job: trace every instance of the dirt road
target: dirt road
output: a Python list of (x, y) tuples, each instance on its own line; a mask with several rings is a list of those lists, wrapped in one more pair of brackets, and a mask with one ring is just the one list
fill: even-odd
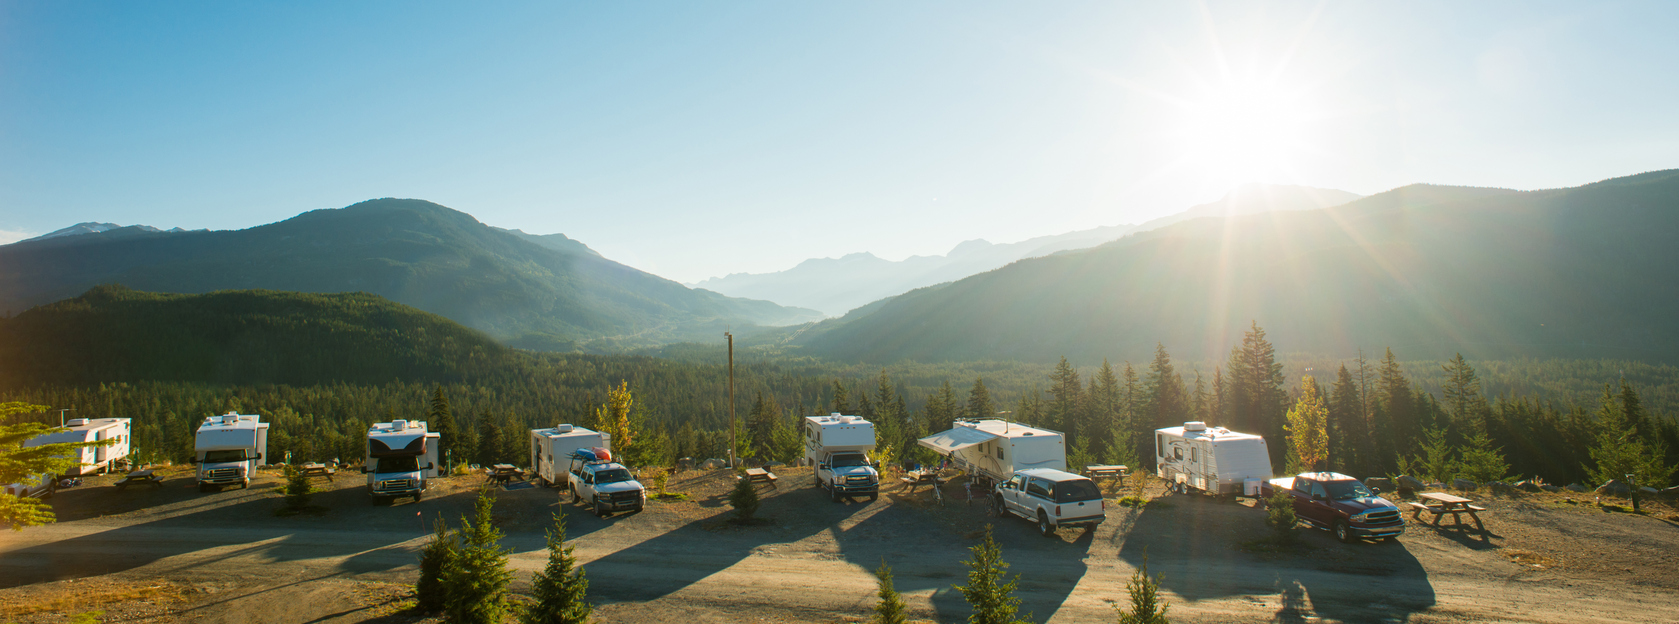
[[(809, 474), (790, 470), (766, 497), (761, 514), (775, 521), (766, 527), (739, 527), (722, 521), (727, 475), (695, 472), (671, 484), (696, 500), (654, 504), (641, 514), (600, 519), (560, 502), (556, 490), (530, 489), (498, 492), (497, 514), (521, 585), (546, 562), (542, 532), (551, 514), (564, 509), (603, 622), (650, 622), (835, 621), (866, 618), (876, 586), (869, 570), (886, 561), (918, 618), (963, 622), (970, 611), (952, 585), (964, 582), (969, 545), (988, 522), (1021, 584), (1017, 594), (1039, 622), (1111, 621), (1113, 601), (1125, 601), (1125, 583), (1146, 554), (1150, 571), (1163, 576), (1175, 621), (1408, 621), (1679, 621), (1673, 561), (1660, 554), (1679, 552), (1679, 528), (1665, 519), (1494, 502), (1486, 536), (1419, 526), (1395, 543), (1341, 545), (1322, 532), (1308, 532), (1299, 552), (1268, 554), (1243, 545), (1258, 529), (1260, 510), (1202, 498), (1170, 496), (1143, 512), (1110, 506), (1109, 521), (1095, 531), (1067, 530), (1058, 538), (1041, 537), (1023, 520), (992, 518), (980, 504), (933, 506), (927, 493), (890, 492), (875, 503), (834, 504), (808, 486)], [(364, 489), (343, 479), (315, 500), (327, 510), (318, 516), (274, 517), (279, 501), (269, 486), (201, 495), (182, 477), (159, 490), (119, 492), (97, 484), (59, 494), (60, 524), (0, 535), (0, 608), (11, 608), (16, 621), (59, 621), (60, 616), (17, 609), (44, 594), (102, 581), (117, 586), (164, 582), (188, 589), (160, 616), (144, 609), (111, 608), (112, 622), (160, 617), (211, 622), (334, 622), (411, 621), (373, 593), (413, 581), (418, 548), (429, 534), (422, 522), (441, 514), (453, 521), (469, 509), (477, 479), (462, 476), (417, 504), (370, 505)], [(1664, 571), (1571, 565), (1560, 551), (1538, 567), (1513, 560), (1509, 542), (1538, 522), (1522, 515), (1580, 514), (1600, 535), (1568, 525), (1576, 540), (1645, 540), (1650, 553), (1629, 566), (1667, 566)]]

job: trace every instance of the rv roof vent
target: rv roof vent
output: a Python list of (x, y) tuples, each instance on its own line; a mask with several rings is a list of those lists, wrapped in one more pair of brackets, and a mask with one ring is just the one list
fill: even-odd
[(237, 420), (237, 414), (230, 412), (222, 417), (223, 423), (229, 425), (234, 424)]
[(391, 423), (391, 429), (399, 431), (405, 430), (408, 426), (408, 422), (405, 420), (396, 420)]
[(842, 416), (842, 414), (838, 412), (834, 412), (830, 414), (834, 417), (838, 417)]
[(1193, 421), (1184, 423), (1184, 431), (1205, 431), (1207, 428), (1204, 422), (1198, 421)]
[(852, 417), (843, 415), (840, 415), (838, 418), (839, 423), (844, 424), (849, 424), (853, 422)]
[(82, 426), (88, 424), (88, 420), (83, 418), (69, 420), (66, 424), (67, 427), (71, 427)]
[(574, 427), (570, 424), (560, 424), (555, 427), (557, 433), (569, 433), (573, 431)]

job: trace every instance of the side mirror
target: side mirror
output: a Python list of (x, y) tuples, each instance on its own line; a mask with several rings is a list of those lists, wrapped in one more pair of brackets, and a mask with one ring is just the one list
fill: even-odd
[(817, 468), (821, 470), (825, 470), (828, 469), (828, 464), (824, 463), (817, 463)]
[(371, 472), (369, 468), (365, 466), (362, 466), (360, 470), (362, 474), (366, 474), (370, 472)]
[(258, 460), (262, 460), (264, 457), (264, 455), (260, 453), (255, 455), (254, 459)]
[(1368, 489), (1374, 494), (1378, 494), (1382, 492), (1381, 488), (1377, 487), (1373, 487)]
[(424, 468), (424, 470), (432, 470), (436, 468), (436, 467), (435, 463), (428, 463)]
[(189, 459), (189, 463), (195, 465), (199, 463), (199, 461), (196, 457), (192, 457), (194, 458)]

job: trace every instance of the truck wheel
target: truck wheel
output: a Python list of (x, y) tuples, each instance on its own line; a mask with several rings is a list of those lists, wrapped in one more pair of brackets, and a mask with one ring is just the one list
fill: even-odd
[(994, 499), (994, 512), (996, 517), (1001, 518), (1007, 517), (1008, 511), (1003, 498), (999, 496)]
[(1039, 510), (1038, 517), (1038, 527), (1042, 535), (1052, 538), (1055, 534), (1056, 529), (1055, 525), (1051, 523), (1047, 515), (1043, 510)]
[(1334, 534), (1339, 541), (1350, 544), (1356, 541), (1356, 537), (1350, 529), (1349, 525), (1343, 520), (1337, 520), (1333, 527)]
[(417, 503), (421, 501), (423, 496), (423, 492), (415, 492), (412, 497), (414, 502)]
[(209, 491), (209, 485), (200, 483), (199, 486), (199, 490), (201, 493), (205, 493)]
[(828, 489), (830, 496), (832, 502), (838, 503), (842, 501), (842, 496), (836, 486), (829, 485)]
[(594, 511), (596, 516), (604, 518), (608, 516), (610, 512), (606, 508), (600, 501), (598, 496), (596, 496), (593, 502)]
[(876, 501), (878, 497), (878, 493), (871, 493), (868, 498), (869, 501), (872, 502)]
[(241, 489), (248, 489), (248, 488), (250, 484), (250, 479), (248, 478), (243, 481), (241, 485)]
[(575, 486), (571, 488), (572, 500), (573, 504), (579, 504), (582, 502), (582, 498), (579, 492)]

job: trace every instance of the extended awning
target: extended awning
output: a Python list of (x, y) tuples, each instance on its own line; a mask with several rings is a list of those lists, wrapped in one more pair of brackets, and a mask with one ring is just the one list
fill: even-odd
[(919, 445), (932, 449), (941, 455), (947, 455), (958, 450), (990, 441), (999, 436), (970, 427), (959, 427), (924, 438), (918, 440)]

